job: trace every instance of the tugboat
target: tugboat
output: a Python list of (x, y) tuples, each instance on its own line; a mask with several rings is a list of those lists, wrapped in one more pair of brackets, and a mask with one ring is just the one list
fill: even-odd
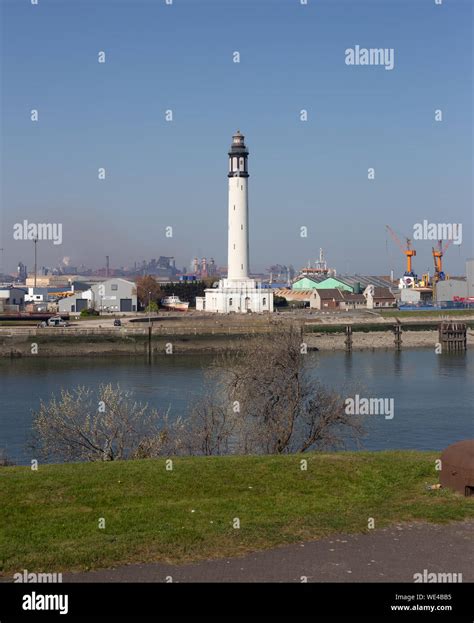
[(189, 302), (185, 302), (181, 301), (179, 297), (174, 295), (171, 295), (161, 299), (161, 305), (166, 309), (172, 311), (187, 311), (189, 306)]

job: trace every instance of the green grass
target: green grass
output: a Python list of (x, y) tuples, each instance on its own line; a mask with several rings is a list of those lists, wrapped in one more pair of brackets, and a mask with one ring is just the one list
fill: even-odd
[[(33, 571), (87, 569), (134, 562), (161, 561), (180, 563), (215, 557), (239, 555), (250, 551), (342, 532), (366, 532), (368, 517), (374, 517), (376, 528), (403, 521), (447, 522), (473, 517), (474, 501), (446, 490), (426, 491), (425, 484), (439, 481), (435, 466), (436, 453), (403, 451), (253, 457), (175, 458), (172, 471), (165, 470), (165, 460), (153, 460), (40, 466), (36, 472), (26, 467), (0, 468), (0, 572), (4, 574), (24, 569)], [(308, 460), (307, 472), (299, 469), (302, 457)], [(240, 529), (233, 529), (233, 518), (240, 518)], [(106, 529), (98, 529), (99, 518), (106, 520)]]

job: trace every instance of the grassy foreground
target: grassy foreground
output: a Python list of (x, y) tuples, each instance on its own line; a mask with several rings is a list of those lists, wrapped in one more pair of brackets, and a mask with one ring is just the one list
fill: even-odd
[[(374, 517), (376, 529), (398, 521), (446, 522), (474, 516), (474, 500), (445, 490), (427, 491), (424, 485), (438, 482), (435, 461), (440, 454), (431, 452), (393, 451), (254, 457), (173, 458), (173, 471), (167, 471), (165, 460), (153, 460), (40, 466), (36, 472), (26, 467), (0, 468), (0, 573), (9, 574), (25, 569), (38, 572), (96, 568), (125, 563), (155, 561), (184, 562), (207, 558), (238, 555), (250, 551), (341, 532), (366, 532), (369, 517)], [(304, 457), (308, 462), (306, 471), (301, 470), (300, 462)], [(99, 529), (99, 518), (105, 518), (105, 529)], [(240, 529), (233, 526), (234, 518), (240, 519)]]

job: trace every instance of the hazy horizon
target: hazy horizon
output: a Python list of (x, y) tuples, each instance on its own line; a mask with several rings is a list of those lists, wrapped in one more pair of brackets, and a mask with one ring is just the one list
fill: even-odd
[[(328, 262), (339, 274), (403, 274), (405, 258), (384, 228), (386, 224), (412, 239), (415, 223), (462, 223), (462, 245), (450, 245), (444, 259), (447, 274), (463, 275), (465, 259), (473, 256), (472, 181), (472, 4), (467, 0), (439, 5), (429, 2), (323, 0), (302, 5), (296, 0), (278, 2), (217, 0), (175, 0), (172, 5), (152, 0), (59, 3), (55, 0), (41, 0), (37, 6), (8, 0), (1, 3), (2, 28), (1, 239), (3, 272), (14, 272), (20, 260), (33, 269), (33, 242), (13, 239), (14, 223), (62, 223), (62, 243), (44, 242), (38, 245), (38, 266), (57, 266), (66, 255), (73, 266), (103, 267), (108, 254), (111, 268), (161, 256), (175, 256), (177, 267), (189, 266), (192, 257), (213, 257), (219, 267), (227, 265), (227, 154), (234, 131), (241, 129), (249, 149), (250, 265), (256, 273), (275, 263), (292, 265), (297, 269), (316, 259), (322, 246)], [(357, 47), (394, 49), (394, 67), (346, 65), (345, 50)], [(416, 273), (433, 272), (432, 240), (414, 240)], [(173, 110), (173, 121), (165, 121), (166, 110)], [(106, 178), (97, 179), (100, 167), (106, 168)], [(367, 179), (370, 167), (375, 168), (375, 180)], [(31, 121), (31, 110), (38, 110), (38, 121)], [(442, 110), (442, 121), (435, 121), (435, 110)], [(166, 238), (166, 227), (173, 227), (173, 238)], [(105, 51), (105, 63), (97, 62), (100, 51)], [(307, 110), (307, 121), (300, 120), (302, 110)], [(301, 227), (307, 227), (307, 237), (301, 237)]]

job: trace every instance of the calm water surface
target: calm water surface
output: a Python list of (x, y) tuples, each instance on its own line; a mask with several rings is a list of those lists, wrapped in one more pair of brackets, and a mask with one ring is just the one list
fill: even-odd
[[(391, 351), (344, 353), (313, 353), (309, 355), (314, 374), (328, 385), (342, 389), (350, 388), (365, 397), (394, 398), (395, 414), (393, 420), (387, 420), (382, 416), (369, 416), (368, 421), (368, 434), (364, 440), (364, 448), (369, 450), (392, 449), (440, 450), (450, 443), (474, 436), (474, 352), (438, 355), (431, 349), (419, 349), (397, 353)], [(189, 401), (201, 391), (204, 371), (211, 361), (211, 357), (198, 355), (160, 357), (151, 365), (138, 358), (77, 358), (43, 359), (37, 358), (0, 361), (0, 446), (15, 463), (29, 463), (31, 458), (25, 446), (30, 432), (32, 411), (38, 408), (40, 399), (46, 400), (62, 388), (72, 388), (78, 385), (96, 387), (101, 383), (118, 383), (124, 388), (134, 390), (138, 399), (162, 410), (170, 409), (170, 417), (185, 415)]]

